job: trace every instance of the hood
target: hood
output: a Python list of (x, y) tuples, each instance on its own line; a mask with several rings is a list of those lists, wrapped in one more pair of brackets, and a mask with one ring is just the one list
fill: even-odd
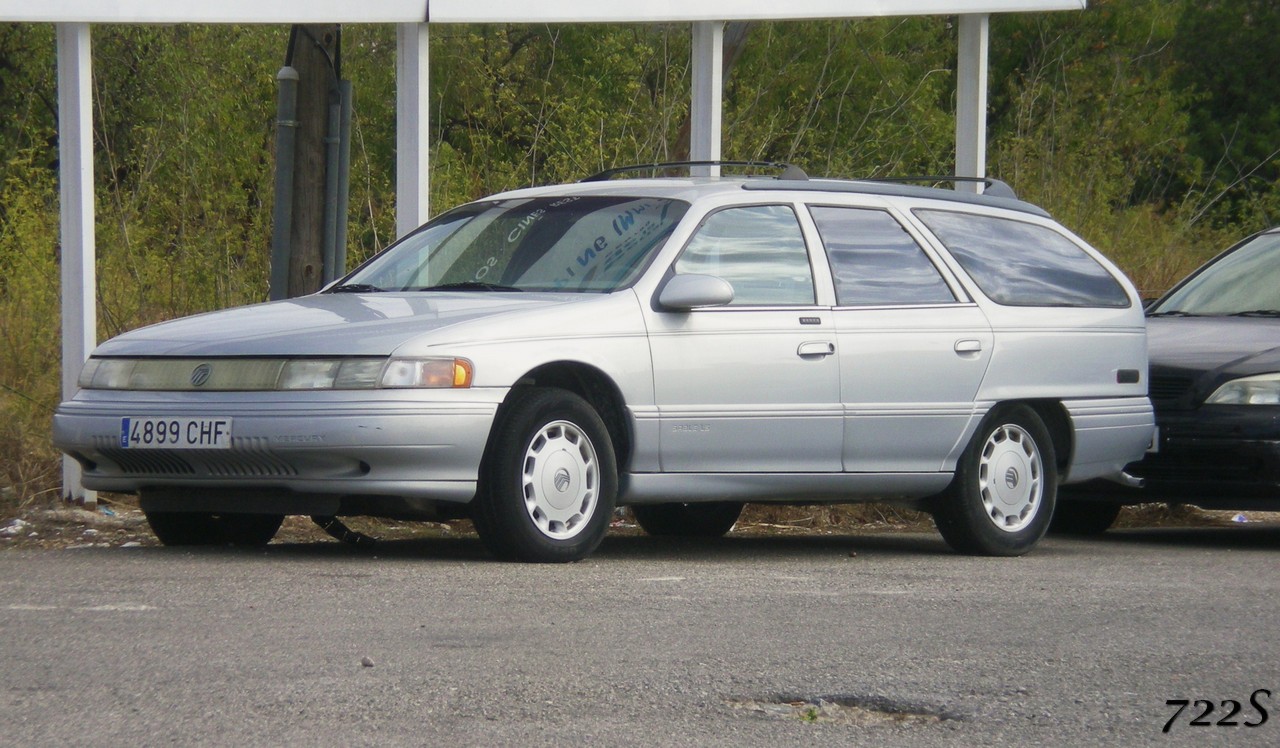
[(1210, 372), (1240, 376), (1280, 371), (1280, 319), (1236, 317), (1157, 317), (1148, 320), (1148, 342), (1150, 363), (1154, 367), (1192, 372)]
[(592, 295), (531, 293), (525, 294), (463, 292), (459, 293), (421, 293), (321, 294), (207, 313), (156, 324), (126, 333), (101, 344), (94, 353), (100, 356), (279, 356), (388, 355), (405, 342), (455, 325), (485, 317), (509, 315), (590, 299)]

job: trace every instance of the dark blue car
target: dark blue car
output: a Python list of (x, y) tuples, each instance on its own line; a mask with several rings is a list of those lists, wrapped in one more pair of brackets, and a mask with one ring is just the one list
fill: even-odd
[(1125, 469), (1142, 487), (1098, 480), (1062, 490), (1053, 524), (1055, 531), (1081, 533), (1102, 532), (1112, 524), (1122, 505), (1152, 502), (1186, 503), (1209, 509), (1248, 510), (1280, 510), (1280, 226), (1248, 237), (1202, 266), (1148, 308), (1149, 395), (1155, 409), (1158, 433), (1153, 452)]

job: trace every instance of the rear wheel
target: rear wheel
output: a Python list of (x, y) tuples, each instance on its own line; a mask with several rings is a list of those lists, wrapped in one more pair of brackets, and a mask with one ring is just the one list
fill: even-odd
[(1013, 556), (1027, 553), (1045, 533), (1053, 514), (1057, 487), (1057, 470), (1053, 443), (1040, 417), (1026, 405), (996, 407), (984, 420), (960, 460), (953, 482), (932, 508), (935, 523), (946, 541), (958, 552), (980, 555)]
[(482, 541), (497, 558), (535, 562), (570, 562), (586, 557), (600, 544), (606, 534), (616, 498), (617, 472), (612, 442), (603, 421), (587, 401), (568, 391), (546, 388), (513, 394), (516, 399), (499, 422), (482, 470), (481, 484), (473, 505), (472, 518)]
[(708, 502), (704, 503), (672, 503), (632, 506), (632, 511), (639, 526), (648, 534), (654, 536), (699, 537), (719, 537), (729, 532), (740, 517), (743, 507), (742, 502)]
[(217, 546), (228, 545), (246, 547), (265, 546), (274, 536), (283, 522), (282, 514), (219, 513), (147, 511), (145, 516), (155, 535), (165, 546)]

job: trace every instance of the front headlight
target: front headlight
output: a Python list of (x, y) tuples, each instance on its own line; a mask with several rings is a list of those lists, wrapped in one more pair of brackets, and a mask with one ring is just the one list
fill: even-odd
[(286, 390), (301, 389), (329, 389), (333, 388), (336, 375), (341, 365), (341, 361), (331, 360), (293, 360), (285, 362), (277, 382), (278, 389)]
[(472, 364), (465, 359), (447, 358), (427, 358), (423, 359), (392, 359), (388, 361), (369, 359), (300, 359), (286, 361), (280, 375), (277, 389), (364, 389), (380, 387), (385, 388), (470, 388), (472, 377)]
[(1280, 405), (1280, 373), (1269, 373), (1230, 381), (1222, 385), (1206, 400), (1206, 404), (1249, 405)]
[(85, 389), (93, 388), (102, 389), (127, 389), (134, 367), (134, 361), (130, 360), (90, 358), (85, 364), (79, 379), (79, 387)]
[(276, 388), (283, 390), (333, 389), (367, 389), (377, 387), (385, 363), (384, 359), (295, 359), (286, 361), (282, 368)]

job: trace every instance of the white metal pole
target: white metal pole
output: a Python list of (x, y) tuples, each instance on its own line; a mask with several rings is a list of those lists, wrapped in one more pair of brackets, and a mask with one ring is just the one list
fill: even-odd
[(428, 23), (411, 23), (397, 25), (397, 51), (396, 64), (397, 86), (396, 111), (397, 118), (396, 133), (397, 152), (396, 175), (396, 234), (402, 237), (425, 222), (429, 216), (429, 46)]
[[(985, 177), (988, 52), (989, 36), (989, 16), (984, 14), (959, 16), (958, 38), (956, 128), (956, 176), (973, 177)], [(957, 183), (956, 189), (979, 191), (976, 184)]]
[[(690, 159), (696, 161), (713, 161), (721, 159), (723, 76), (723, 22), (695, 22), (692, 29), (693, 41), (692, 46), (693, 68), (690, 139)], [(691, 173), (712, 176), (719, 176), (718, 167), (696, 169)]]
[[(75, 396), (80, 370), (96, 343), (96, 296), (92, 130), (90, 26), (86, 23), (61, 23), (56, 26), (58, 105), (60, 210), (62, 347), (62, 369), (61, 390), (64, 400)], [(83, 488), (81, 467), (73, 458), (63, 456), (63, 497), (90, 506), (96, 504), (96, 493)]]

